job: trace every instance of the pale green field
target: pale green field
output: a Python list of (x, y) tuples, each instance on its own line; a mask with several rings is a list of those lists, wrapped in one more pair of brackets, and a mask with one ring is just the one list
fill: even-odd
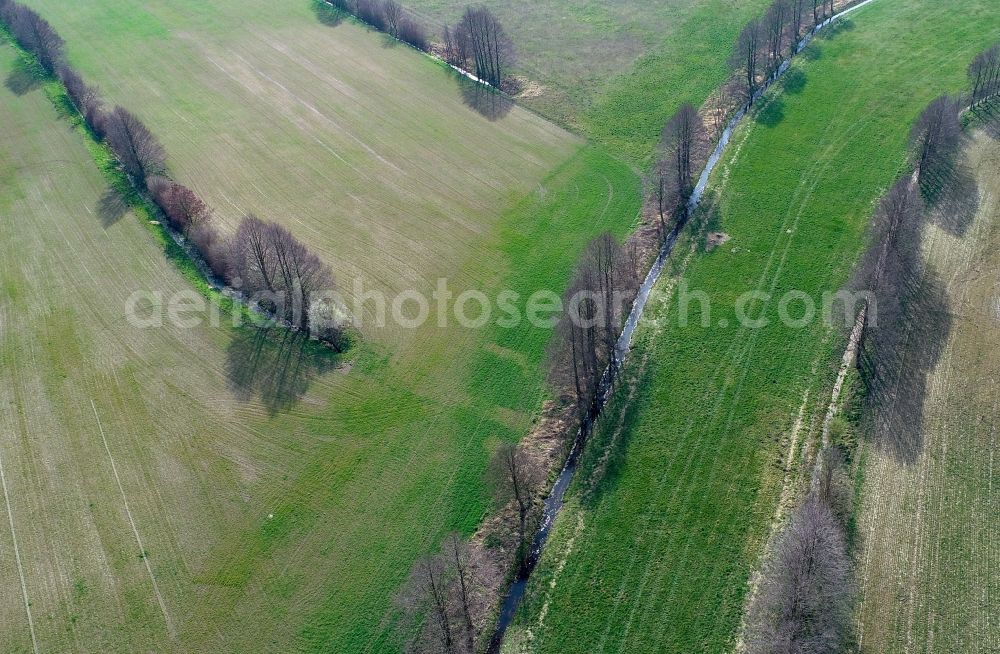
[[(975, 215), (953, 216), (931, 223), (925, 230), (924, 255), (944, 293), (949, 331), (935, 336), (944, 347), (925, 380), (920, 447), (904, 462), (891, 452), (866, 442), (858, 523), (859, 625), (861, 652), (887, 654), (910, 651), (987, 653), (1000, 650), (1000, 627), (995, 616), (1000, 588), (1000, 490), (997, 473), (1000, 386), (997, 377), (1000, 348), (1000, 192), (1000, 143), (980, 131), (969, 145), (966, 162), (974, 180), (967, 196), (979, 199)], [(923, 367), (921, 354), (932, 345), (921, 338), (906, 354), (905, 365)], [(899, 389), (900, 406), (887, 410), (906, 411), (908, 388)], [(963, 229), (948, 228), (959, 222)]]
[[(262, 587), (239, 589), (211, 582), (213, 551), (232, 534), (261, 529), (286, 484), (306, 462), (308, 442), (300, 436), (303, 420), (286, 421), (292, 428), (277, 430), (260, 398), (239, 401), (228, 377), (234, 333), (225, 329), (133, 328), (124, 318), (125, 299), (135, 290), (171, 293), (191, 289), (136, 218), (127, 213), (106, 227), (96, 209), (106, 187), (79, 133), (61, 120), (40, 88), (18, 97), (0, 86), (0, 350), (0, 460), (6, 485), (0, 511), (0, 648), (5, 652), (32, 652), (28, 617), (21, 588), (23, 582), (40, 652), (204, 651), (220, 635), (214, 623), (243, 602), (260, 603), (266, 595)], [(11, 47), (0, 44), (0, 75), (7, 78), (15, 58)], [(322, 407), (330, 387), (321, 382), (303, 400)], [(142, 543), (141, 549), (126, 510), (126, 503)], [(13, 556), (16, 537), (20, 562)]]
[[(480, 284), (504, 265), (496, 256), (496, 239), (504, 210), (538, 186), (545, 176), (579, 149), (582, 141), (519, 107), (492, 121), (464, 103), (463, 84), (429, 59), (350, 22), (331, 27), (319, 22), (307, 0), (277, 3), (262, 0), (172, 1), (108, 0), (71, 4), (48, 0), (32, 0), (27, 3), (49, 19), (67, 42), (69, 58), (87, 80), (99, 85), (110, 102), (118, 102), (137, 113), (165, 143), (173, 176), (196, 190), (215, 209), (224, 226), (232, 228), (246, 210), (284, 224), (325, 258), (349, 295), (357, 278), (368, 288), (393, 293), (409, 288), (429, 292), (439, 277), (451, 277), (454, 285)], [(415, 335), (392, 330), (374, 336), (398, 348)]]

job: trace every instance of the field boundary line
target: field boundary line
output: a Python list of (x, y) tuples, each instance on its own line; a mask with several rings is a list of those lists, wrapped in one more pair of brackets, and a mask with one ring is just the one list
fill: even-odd
[(15, 528), (9, 494), (3, 467), (2, 458), (0, 456), (0, 485), (2, 485), (13, 545), (17, 570), (19, 575), (23, 601), (26, 612), (33, 649), (36, 654), (40, 652), (37, 641), (34, 624), (27, 592), (26, 583), (20, 551)]
[(122, 498), (127, 517), (140, 550), (140, 554), (151, 580), (153, 590), (163, 615), (171, 639), (175, 639), (175, 631), (153, 572), (136, 524), (133, 516), (113, 457), (110, 450), (108, 442), (93, 399), (91, 399), (91, 404), (100, 432), (105, 450), (108, 456), (114, 476)]

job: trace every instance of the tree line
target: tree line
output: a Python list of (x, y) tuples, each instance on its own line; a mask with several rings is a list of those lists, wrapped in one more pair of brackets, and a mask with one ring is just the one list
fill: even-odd
[(394, 38), (425, 52), (430, 52), (430, 45), (426, 30), (415, 18), (411, 17), (397, 0), (329, 0), (328, 4), (347, 14), (352, 15), (377, 30), (388, 34)]
[(327, 304), (314, 302), (320, 293), (334, 291), (333, 277), (329, 267), (282, 226), (261, 220), (250, 214), (243, 218), (234, 236), (224, 238), (215, 226), (212, 209), (191, 189), (168, 178), (166, 149), (139, 117), (121, 106), (107, 107), (97, 87), (87, 84), (75, 69), (66, 62), (63, 41), (49, 23), (34, 11), (12, 0), (0, 0), (0, 19), (8, 27), (20, 46), (35, 57), (47, 75), (54, 76), (62, 82), (68, 98), (94, 136), (105, 143), (133, 187), (150, 198), (172, 229), (184, 237), (217, 278), (250, 298), (253, 305), (297, 329), (306, 330), (339, 350), (346, 346), (346, 335)]
[[(784, 62), (796, 53), (802, 38), (834, 16), (833, 0), (774, 0), (763, 15), (750, 21), (740, 32), (728, 61), (732, 75), (715, 97), (715, 105), (706, 109), (714, 116), (716, 132), (721, 132), (731, 110), (730, 99), (738, 97), (743, 106), (749, 106), (769, 81), (775, 77)], [(705, 123), (698, 110), (691, 103), (685, 103), (669, 119), (662, 131), (652, 169), (646, 180), (648, 201), (658, 218), (661, 237), (665, 240), (671, 231), (683, 225), (689, 217), (690, 203), (697, 178), (695, 174), (707, 153), (710, 141)]]
[(662, 132), (652, 173), (646, 182), (659, 222), (658, 230), (662, 240), (666, 240), (672, 228), (683, 226), (689, 218), (690, 204), (695, 187), (697, 169), (704, 159), (709, 141), (704, 122), (695, 107), (690, 103), (684, 103), (668, 121)]
[(750, 21), (740, 32), (729, 60), (730, 67), (742, 93), (745, 105), (752, 104), (758, 93), (776, 74), (785, 60), (796, 53), (802, 38), (834, 16), (834, 0), (775, 0), (763, 15)]
[(591, 241), (580, 256), (563, 297), (564, 311), (557, 323), (547, 351), (547, 376), (550, 387), (561, 401), (574, 406), (578, 428), (586, 431), (598, 411), (602, 392), (620, 367), (616, 345), (629, 307), (639, 288), (635, 248), (622, 246), (612, 234), (605, 232)]
[(439, 552), (418, 559), (411, 569), (410, 575), (396, 596), (396, 604), (401, 613), (398, 631), (406, 651), (424, 654), (435, 652), (455, 654), (473, 654), (483, 650), (491, 634), (488, 628), (494, 614), (496, 595), (505, 578), (502, 560), (513, 559), (517, 576), (526, 575), (532, 542), (541, 514), (539, 496), (544, 487), (545, 471), (539, 460), (520, 445), (504, 442), (494, 453), (487, 470), (487, 483), (499, 514), (490, 536), (498, 541), (490, 544), (469, 541), (454, 533), (446, 537)]
[(970, 84), (969, 93), (969, 107), (974, 108), (1000, 95), (1000, 42), (985, 50), (974, 58), (968, 69), (968, 75)]
[(503, 89), (507, 81), (509, 68), (516, 60), (515, 48), (499, 20), (491, 10), (482, 6), (467, 6), (459, 21), (454, 25), (445, 25), (442, 34), (443, 41), (439, 46), (431, 44), (426, 29), (410, 16), (397, 0), (318, 0), (355, 17), (372, 27), (425, 52), (436, 50), (447, 63), (460, 69), (470, 71), (481, 81), (497, 89)]
[[(504, 579), (504, 561), (510, 561), (514, 576), (524, 579), (535, 562), (532, 548), (542, 515), (542, 496), (547, 476), (543, 458), (522, 444), (504, 443), (496, 449), (487, 467), (486, 478), (496, 513), (487, 531), (493, 544), (469, 543), (454, 535), (447, 538), (440, 552), (418, 559), (396, 599), (403, 618), (399, 623), (400, 636), (408, 651), (464, 654), (483, 650), (498, 590)], [(638, 289), (636, 252), (633, 246), (622, 246), (611, 233), (602, 233), (583, 249), (563, 297), (564, 310), (557, 322), (546, 355), (549, 384), (562, 405), (570, 408), (576, 426), (585, 434), (599, 410), (600, 399), (620, 365), (615, 348), (627, 311)]]
[[(752, 599), (747, 621), (746, 641), (749, 654), (801, 653), (836, 654), (850, 643), (855, 585), (846, 536), (852, 493), (843, 450), (834, 444), (822, 450), (815, 470), (811, 490), (774, 541), (763, 566), (757, 593)], [(920, 260), (920, 242), (925, 203), (932, 204), (940, 185), (946, 182), (960, 143), (960, 101), (944, 95), (932, 101), (915, 120), (908, 139), (910, 170), (899, 178), (879, 201), (869, 228), (872, 245), (859, 261), (851, 287), (874, 294), (879, 304), (866, 306), (866, 317), (856, 355), (869, 414), (888, 399), (893, 400), (900, 389), (884, 383), (899, 364), (898, 356), (907, 339), (906, 332), (916, 292), (924, 272)], [(921, 339), (921, 347), (934, 347)]]

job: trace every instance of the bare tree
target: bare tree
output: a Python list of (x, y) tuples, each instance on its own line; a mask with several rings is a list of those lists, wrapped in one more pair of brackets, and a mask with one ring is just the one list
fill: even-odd
[(57, 74), (66, 89), (69, 98), (80, 114), (85, 114), (87, 107), (96, 102), (100, 102), (100, 96), (97, 88), (86, 84), (80, 75), (70, 66), (63, 64), (58, 67)]
[(912, 163), (916, 169), (923, 192), (933, 194), (935, 187), (940, 185), (948, 173), (959, 144), (961, 133), (961, 127), (959, 119), (959, 102), (947, 96), (939, 96), (920, 115), (911, 130), (909, 139)]
[(455, 28), (449, 28), (446, 24), (443, 35), (445, 50), (445, 57), (448, 63), (452, 65), (463, 69), (467, 67), (470, 55), (470, 42), (468, 33), (464, 22), (460, 22)]
[(281, 282), (280, 285), (285, 294), (286, 302), (285, 319), (301, 329), (308, 329), (311, 312), (310, 307), (313, 295), (320, 291), (332, 289), (333, 283), (331, 270), (302, 243), (295, 238), (285, 227), (271, 223), (267, 232)]
[(241, 289), (255, 300), (261, 308), (301, 329), (309, 329), (312, 315), (312, 301), (322, 292), (331, 291), (334, 286), (331, 269), (283, 226), (263, 221), (249, 213), (242, 221), (229, 247), (228, 263), (232, 277), (239, 280)]
[(566, 310), (559, 320), (547, 350), (548, 380), (554, 390), (564, 394), (572, 394), (581, 428), (588, 429), (606, 369), (614, 376), (618, 362), (614, 353), (627, 305), (639, 289), (633, 250), (627, 252), (610, 233), (603, 233), (591, 241), (583, 252), (564, 295), (563, 305)]
[(968, 75), (970, 82), (970, 105), (975, 106), (1000, 93), (1000, 44), (996, 44), (976, 56), (970, 65), (968, 71)]
[(233, 239), (230, 258), (233, 276), (239, 279), (240, 286), (248, 295), (264, 291), (271, 293), (276, 292), (277, 262), (270, 248), (267, 224), (252, 214), (247, 214), (241, 222)]
[(747, 651), (751, 654), (836, 654), (843, 651), (850, 633), (854, 592), (850, 560), (847, 554), (844, 536), (831, 511), (815, 497), (810, 497), (792, 517), (788, 526), (778, 538), (772, 554), (764, 566), (760, 587), (751, 608), (748, 624)]
[(213, 273), (221, 280), (230, 283), (232, 278), (230, 272), (230, 245), (228, 241), (220, 236), (211, 220), (206, 219), (189, 225), (187, 232), (187, 237), (198, 251)]
[(430, 46), (426, 32), (422, 25), (411, 19), (405, 17), (400, 20), (398, 30), (398, 39), (422, 51), (429, 51)]
[(421, 558), (414, 565), (407, 581), (395, 597), (396, 606), (403, 612), (404, 620), (401, 625), (408, 642), (406, 651), (424, 653), (440, 652), (454, 654), (458, 651), (453, 630), (452, 618), (449, 608), (449, 586), (453, 572), (450, 568), (447, 557), (439, 553)]
[(768, 68), (772, 75), (782, 64), (789, 21), (792, 11), (788, 0), (774, 0), (767, 12), (764, 19), (764, 29), (766, 33), (769, 63)]
[(355, 0), (355, 14), (359, 19), (380, 31), (386, 31), (386, 23), (385, 16), (383, 12), (384, 6), (379, 0)]
[(841, 526), (845, 527), (851, 511), (852, 497), (852, 488), (850, 482), (845, 473), (846, 460), (842, 449), (836, 445), (829, 445), (822, 450), (820, 456), (818, 484), (816, 490), (817, 499), (828, 507)]
[(134, 114), (117, 105), (114, 110), (107, 116), (104, 127), (108, 144), (121, 163), (125, 171), (137, 184), (144, 185), (148, 176), (163, 174), (165, 168), (166, 152), (161, 144), (142, 122)]
[(594, 272), (591, 276), (593, 284), (591, 288), (598, 298), (598, 307), (603, 323), (600, 334), (603, 341), (602, 348), (608, 365), (612, 367), (612, 375), (616, 372), (615, 368), (620, 363), (615, 357), (615, 348), (624, 317), (625, 304), (634, 296), (636, 288), (635, 272), (628, 266), (625, 250), (615, 237), (609, 232), (604, 232), (591, 241), (584, 253), (583, 266)]
[(793, 55), (797, 51), (798, 43), (802, 36), (804, 14), (807, 0), (790, 0), (789, 7), (789, 22), (791, 42), (791, 50)]
[(443, 550), (448, 557), (455, 574), (455, 582), (458, 608), (461, 615), (465, 633), (465, 644), (468, 652), (475, 653), (475, 645), (478, 635), (472, 611), (475, 603), (472, 571), (470, 565), (470, 553), (468, 544), (458, 533), (452, 533), (446, 538)]
[(695, 188), (695, 173), (694, 162), (701, 154), (707, 139), (703, 122), (694, 106), (690, 103), (684, 103), (666, 124), (661, 140), (661, 149), (667, 171), (666, 201), (669, 209), (680, 222), (687, 219), (688, 203)]
[(183, 233), (187, 233), (189, 229), (196, 224), (211, 218), (211, 210), (192, 190), (184, 186), (173, 182), (161, 176), (153, 176), (147, 179), (147, 186), (154, 201), (164, 213), (174, 228)]
[[(601, 341), (594, 336), (597, 326), (597, 312), (595, 299), (583, 293), (591, 293), (589, 279), (580, 279), (578, 275), (567, 289), (565, 304), (568, 308), (557, 324), (553, 336), (548, 345), (548, 381), (556, 391), (571, 393), (581, 427), (585, 426), (592, 410), (602, 370), (598, 345)], [(577, 298), (575, 306), (570, 304), (572, 298)]]
[(496, 16), (486, 7), (467, 7), (457, 30), (468, 37), (469, 53), (474, 62), (476, 77), (496, 88), (501, 88), (508, 68), (515, 58), (513, 45)]
[(762, 35), (763, 31), (761, 21), (755, 19), (746, 25), (741, 32), (737, 40), (734, 51), (729, 60), (730, 64), (734, 70), (742, 72), (744, 82), (743, 86), (747, 106), (752, 103), (758, 89), (758, 65), (761, 48)]
[(529, 527), (534, 498), (543, 480), (543, 471), (536, 461), (519, 445), (504, 443), (497, 450), (491, 460), (488, 471), (488, 479), (497, 505), (503, 507), (513, 503), (517, 512), (517, 537), (516, 560), (522, 573), (527, 567), (530, 552)]
[(876, 291), (881, 288), (881, 278), (888, 260), (902, 249), (909, 248), (912, 244), (905, 236), (917, 231), (923, 208), (916, 186), (911, 183), (910, 176), (906, 175), (895, 182), (881, 199), (869, 225), (870, 240), (872, 247), (866, 252), (858, 266), (851, 285), (854, 290)]
[(402, 8), (397, 0), (385, 0), (382, 5), (382, 12), (387, 32), (394, 37), (398, 37), (400, 21), (403, 17), (402, 12)]
[(671, 206), (669, 193), (671, 188), (671, 181), (673, 177), (671, 167), (671, 158), (663, 156), (656, 160), (651, 174), (647, 180), (647, 185), (659, 218), (659, 230), (661, 242), (665, 240), (669, 232), (667, 219), (671, 214)]
[(3, 18), (10, 28), (16, 40), (27, 50), (34, 55), (45, 70), (49, 73), (54, 73), (63, 60), (64, 54), (64, 42), (55, 30), (49, 23), (33, 10), (15, 2), (10, 2), (3, 8)]

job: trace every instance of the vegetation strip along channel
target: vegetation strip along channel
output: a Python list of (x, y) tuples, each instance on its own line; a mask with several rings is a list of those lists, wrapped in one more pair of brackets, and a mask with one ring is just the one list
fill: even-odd
[[(641, 286), (616, 343), (612, 361), (603, 374), (596, 407), (584, 426), (578, 430), (566, 461), (549, 495), (546, 499), (539, 529), (533, 538), (528, 565), (511, 584), (502, 602), (500, 615), (489, 648), (490, 653), (501, 651), (505, 632), (514, 618), (521, 599), (527, 587), (528, 580), (541, 555), (551, 529), (564, 503), (564, 497), (577, 469), (577, 459), (593, 422), (600, 418), (600, 413), (615, 385), (617, 374), (625, 364), (635, 329), (640, 324), (650, 292), (658, 280), (671, 253), (685, 222), (680, 219), (667, 236)], [(732, 133), (744, 118), (750, 106), (739, 110), (726, 126), (698, 179), (696, 187), (688, 200), (687, 211), (689, 215), (697, 209), (712, 173), (730, 141)], [(837, 14), (815, 27), (795, 48), (795, 52), (801, 51), (818, 32), (849, 13), (876, 0), (866, 0)], [(753, 92), (751, 103), (762, 96), (788, 69), (791, 60), (785, 60), (763, 86)]]

